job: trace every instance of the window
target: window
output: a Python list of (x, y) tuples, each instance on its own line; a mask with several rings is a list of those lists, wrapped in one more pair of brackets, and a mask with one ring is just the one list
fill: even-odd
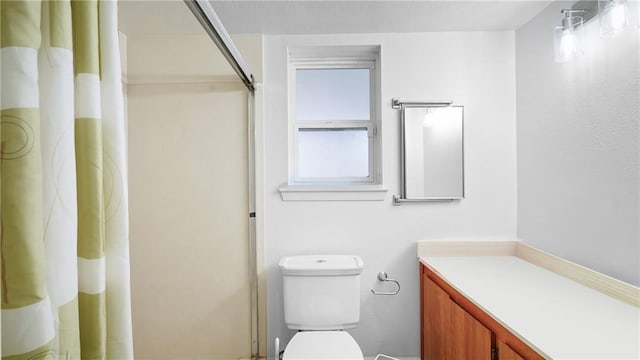
[[(290, 51), (289, 76), (289, 122), (291, 131), (289, 165), (289, 186), (280, 189), (285, 200), (312, 200), (321, 199), (338, 200), (331, 193), (340, 192), (338, 199), (367, 200), (383, 199), (386, 191), (381, 187), (380, 142), (378, 135), (379, 121), (379, 47), (355, 48), (325, 49), (325, 56), (319, 56), (318, 50), (310, 57), (306, 51)], [(350, 197), (349, 192), (359, 194)]]

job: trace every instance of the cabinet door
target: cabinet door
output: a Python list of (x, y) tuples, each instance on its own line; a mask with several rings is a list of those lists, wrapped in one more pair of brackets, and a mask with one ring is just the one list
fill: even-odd
[(424, 274), (422, 274), (422, 299), (423, 303), (422, 320), (422, 360), (491, 360), (491, 332), (472, 316), (454, 302), (446, 292)]
[(450, 358), (458, 359), (491, 360), (492, 347), (491, 344), (491, 332), (483, 325), (458, 305), (452, 302), (452, 326), (451, 339), (453, 356)]
[(524, 360), (524, 358), (523, 358), (519, 355), (505, 343), (499, 340), (498, 345), (498, 354), (499, 360)]
[(422, 276), (423, 307), (422, 320), (423, 325), (422, 334), (423, 349), (422, 360), (428, 360), (451, 359), (450, 352), (451, 314), (453, 303), (449, 297), (449, 295), (424, 274)]

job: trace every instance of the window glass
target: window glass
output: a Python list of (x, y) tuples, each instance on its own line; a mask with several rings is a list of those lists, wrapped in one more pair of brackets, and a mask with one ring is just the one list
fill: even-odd
[(365, 178), (369, 176), (369, 145), (367, 128), (349, 129), (299, 129), (298, 134), (298, 177), (303, 178)]
[(352, 120), (370, 120), (370, 70), (353, 68), (333, 68), (329, 69), (296, 69), (296, 121), (329, 121)]

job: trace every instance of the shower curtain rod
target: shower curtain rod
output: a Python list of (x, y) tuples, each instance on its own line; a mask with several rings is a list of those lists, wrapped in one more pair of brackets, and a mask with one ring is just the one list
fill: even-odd
[(183, 0), (201, 24), (207, 33), (220, 50), (226, 59), (252, 94), (255, 90), (255, 85), (253, 76), (241, 55), (208, 0)]

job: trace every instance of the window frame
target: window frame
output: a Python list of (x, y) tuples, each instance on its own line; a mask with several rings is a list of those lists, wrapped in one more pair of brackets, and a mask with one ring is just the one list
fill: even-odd
[[(308, 59), (290, 59), (288, 66), (289, 90), (288, 98), (289, 106), (290, 139), (291, 149), (289, 159), (290, 169), (289, 186), (304, 185), (309, 185), (317, 187), (328, 186), (365, 186), (381, 184), (380, 158), (380, 141), (378, 137), (380, 123), (378, 111), (379, 106), (378, 59), (369, 57), (339, 58), (325, 58), (321, 57)], [(296, 116), (297, 94), (297, 88), (296, 73), (300, 69), (369, 69), (369, 120), (322, 120), (312, 121), (306, 120), (298, 121)], [(366, 129), (368, 138), (368, 167), (369, 173), (367, 177), (303, 177), (299, 176), (300, 163), (298, 147), (298, 134), (301, 129), (325, 129), (329, 130), (336, 129)]]

